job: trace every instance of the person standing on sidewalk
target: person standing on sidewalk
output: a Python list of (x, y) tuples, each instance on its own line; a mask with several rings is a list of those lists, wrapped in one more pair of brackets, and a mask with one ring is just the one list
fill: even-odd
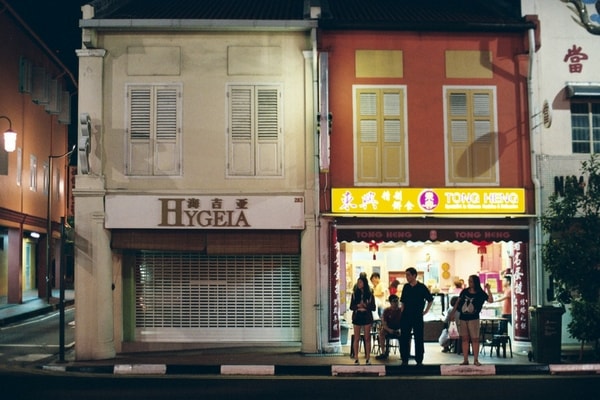
[(400, 299), (402, 312), (401, 329), (400, 350), (402, 361), (402, 365), (407, 365), (410, 356), (411, 338), (414, 335), (415, 349), (415, 358), (417, 365), (422, 365), (424, 354), (424, 325), (423, 316), (428, 313), (433, 303), (433, 297), (428, 288), (422, 283), (417, 280), (417, 270), (410, 266), (405, 272), (407, 282), (403, 287)]
[(474, 365), (478, 366), (482, 365), (478, 362), (479, 348), (480, 322), (480, 312), (486, 300), (491, 303), (494, 301), (489, 284), (485, 284), (486, 292), (482, 288), (479, 276), (475, 275), (471, 275), (468, 279), (468, 287), (461, 292), (459, 296), (459, 300), (455, 305), (449, 316), (452, 321), (457, 310), (460, 310), (460, 334), (462, 342), (463, 362), (459, 365), (468, 365), (469, 345), (471, 341), (474, 358)]
[(370, 364), (371, 338), (371, 329), (373, 321), (373, 312), (376, 310), (375, 299), (372, 293), (366, 276), (360, 275), (354, 288), (351, 300), (350, 308), (353, 312), (352, 316), (353, 332), (353, 352), (355, 360), (355, 364), (359, 364), (358, 352), (361, 339), (361, 329), (363, 332), (365, 350), (366, 364)]

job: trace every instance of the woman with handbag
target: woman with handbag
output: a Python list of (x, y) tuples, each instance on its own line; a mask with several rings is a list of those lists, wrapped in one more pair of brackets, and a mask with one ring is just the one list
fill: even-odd
[(376, 309), (375, 299), (372, 293), (366, 276), (361, 275), (358, 279), (353, 291), (350, 308), (353, 312), (352, 318), (354, 338), (352, 345), (355, 359), (355, 364), (359, 364), (358, 351), (361, 338), (361, 330), (363, 328), (365, 349), (366, 364), (370, 364), (371, 338), (371, 328), (373, 321), (373, 313)]
[(462, 341), (463, 363), (460, 365), (468, 365), (469, 343), (472, 343), (474, 359), (474, 365), (479, 366), (481, 365), (478, 360), (479, 348), (480, 322), (479, 318), (481, 310), (485, 301), (492, 303), (494, 299), (489, 284), (485, 284), (486, 292), (482, 288), (479, 276), (475, 275), (471, 275), (468, 279), (468, 287), (462, 290), (459, 296), (459, 300), (455, 305), (449, 316), (452, 321), (457, 310), (460, 310), (460, 318), (461, 324), (460, 334)]

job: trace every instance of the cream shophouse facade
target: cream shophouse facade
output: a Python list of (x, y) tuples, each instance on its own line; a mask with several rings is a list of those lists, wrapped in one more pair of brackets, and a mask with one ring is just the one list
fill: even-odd
[(284, 21), (247, 21), (167, 20), (136, 20), (96, 17), (92, 6), (83, 6), (83, 48), (78, 50), (80, 97), (79, 171), (74, 192), (76, 228), (75, 278), (77, 311), (76, 352), (77, 359), (107, 359), (119, 352), (255, 343), (300, 343), (304, 352), (318, 351), (316, 264), (314, 124), (306, 110), (313, 110), (314, 50), (310, 37), (316, 21), (293, 16)]

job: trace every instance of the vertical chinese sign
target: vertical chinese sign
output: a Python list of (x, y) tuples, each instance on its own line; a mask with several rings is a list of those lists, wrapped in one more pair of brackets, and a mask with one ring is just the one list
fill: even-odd
[(514, 244), (512, 263), (513, 291), (514, 296), (513, 313), (514, 337), (518, 340), (529, 340), (529, 298), (528, 300), (529, 287), (528, 283), (529, 279), (527, 271), (528, 249), (527, 244), (520, 242)]
[(330, 323), (329, 336), (329, 341), (332, 342), (340, 340), (340, 305), (339, 301), (340, 295), (340, 264), (338, 256), (339, 254), (339, 244), (337, 241), (337, 232), (336, 228), (332, 226), (330, 229), (330, 234), (329, 236), (331, 241), (329, 259), (329, 265), (330, 293), (329, 291), (330, 299), (329, 298), (331, 314), (329, 319)]

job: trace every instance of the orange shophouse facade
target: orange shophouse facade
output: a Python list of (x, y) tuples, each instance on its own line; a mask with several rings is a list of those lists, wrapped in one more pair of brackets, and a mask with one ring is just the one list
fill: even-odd
[[(61, 245), (59, 220), (69, 215), (68, 204), (69, 161), (67, 157), (56, 157), (68, 153), (68, 128), (71, 122), (71, 96), (77, 89), (77, 83), (72, 73), (25, 22), (15, 9), (7, 2), (0, 0), (0, 35), (2, 39), (0, 68), (0, 304), (20, 304), (32, 298), (43, 298), (50, 302), (53, 290), (59, 289), (61, 271), (71, 279), (73, 274), (67, 269), (66, 254)], [(16, 133), (16, 141), (8, 152), (5, 147), (4, 132), (10, 129)]]
[[(324, 27), (319, 38), (321, 88), (320, 183), (321, 245), (328, 261), (329, 342), (346, 344), (343, 329), (351, 323), (348, 310), (352, 286), (361, 272), (379, 272), (385, 289), (395, 278), (403, 282), (405, 268), (416, 267), (420, 278), (436, 295), (434, 305), (426, 320), (440, 320), (454, 289), (454, 282), (475, 273), (492, 286), (495, 296), (502, 292), (502, 277), (512, 275), (514, 297), (510, 333), (517, 348), (529, 341), (528, 311), (537, 273), (532, 262), (535, 234), (534, 185), (532, 181), (527, 99), (528, 48), (527, 31), (533, 26), (523, 22), (508, 30), (465, 32), (423, 31), (419, 32), (337, 29)], [(498, 316), (500, 303), (494, 303), (483, 314)], [(328, 114), (329, 132), (323, 129)]]

